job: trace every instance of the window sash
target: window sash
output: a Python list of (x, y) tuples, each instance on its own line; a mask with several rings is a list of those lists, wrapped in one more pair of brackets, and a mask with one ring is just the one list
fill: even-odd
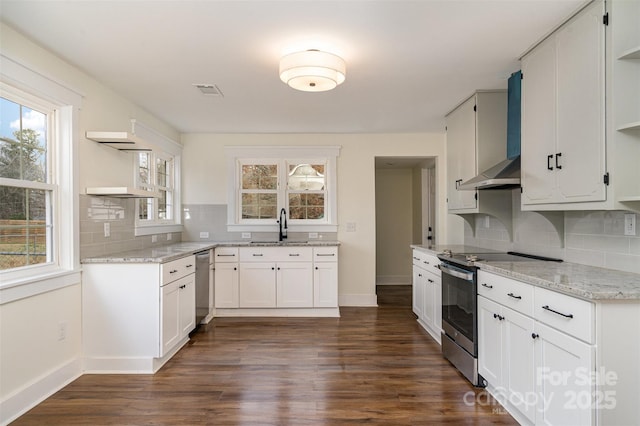
[[(154, 152), (140, 153), (146, 157), (146, 164), (141, 167), (141, 155), (135, 156), (136, 173), (135, 176), (136, 187), (142, 189), (154, 191), (164, 194), (163, 202), (158, 198), (139, 199), (136, 205), (136, 226), (172, 225), (177, 223), (175, 211), (175, 192), (174, 188), (176, 179), (175, 172), (175, 157)], [(146, 170), (147, 182), (142, 179), (141, 172), (142, 169)], [(164, 184), (160, 183), (160, 176), (164, 176)], [(146, 211), (145, 218), (139, 217)]]

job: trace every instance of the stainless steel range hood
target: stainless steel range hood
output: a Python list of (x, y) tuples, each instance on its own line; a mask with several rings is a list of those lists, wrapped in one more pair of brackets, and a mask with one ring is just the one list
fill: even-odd
[(513, 159), (508, 159), (504, 160), (485, 171), (481, 173), (477, 176), (461, 184), (458, 188), (462, 190), (489, 189), (506, 189), (520, 186), (520, 156)]

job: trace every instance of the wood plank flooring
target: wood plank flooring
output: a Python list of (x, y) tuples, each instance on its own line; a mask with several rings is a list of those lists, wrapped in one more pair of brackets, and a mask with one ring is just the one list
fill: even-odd
[(451, 424), (460, 425), (517, 424), (484, 390), (473, 388), (441, 355), (439, 345), (419, 327), (411, 310), (411, 286), (378, 286), (379, 308), (341, 308), (341, 318), (219, 318), (193, 332), (191, 341), (155, 375), (84, 375), (15, 421), (13, 425), (290, 425), (355, 424), (412, 425)]

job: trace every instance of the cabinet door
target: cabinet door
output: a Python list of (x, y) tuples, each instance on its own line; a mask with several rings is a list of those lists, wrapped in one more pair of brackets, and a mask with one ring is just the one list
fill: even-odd
[(313, 289), (313, 278), (312, 267), (309, 262), (286, 262), (277, 264), (276, 274), (277, 292), (277, 307), (295, 307), (304, 308), (313, 307), (314, 294)]
[(476, 114), (474, 110), (476, 98), (474, 95), (447, 116), (447, 181), (448, 210), (475, 209), (477, 205), (475, 196), (476, 192), (467, 190), (458, 190), (458, 184), (475, 177), (477, 172), (476, 161)]
[(434, 279), (433, 288), (434, 319), (433, 322), (434, 326), (434, 330), (439, 337), (442, 330), (442, 283), (441, 276), (435, 276), (434, 274), (433, 281)]
[(180, 287), (182, 281), (178, 280), (166, 285), (162, 287), (161, 298), (161, 310), (160, 314), (161, 320), (161, 344), (160, 357), (164, 356), (170, 349), (177, 344), (180, 338), (180, 319), (179, 315), (180, 309)]
[(314, 301), (313, 306), (316, 307), (338, 307), (338, 266), (337, 262), (315, 262), (313, 274)]
[(215, 265), (215, 278), (214, 282), (215, 292), (215, 308), (239, 308), (239, 272), (238, 263), (216, 263)]
[(182, 279), (179, 286), (179, 324), (181, 337), (187, 336), (195, 327), (195, 314), (196, 310), (195, 299), (195, 273)]
[(423, 296), (423, 300), (422, 317), (423, 321), (428, 327), (433, 328), (435, 321), (435, 307), (434, 303), (435, 295), (435, 282), (433, 274), (424, 271), (422, 272), (424, 285)]
[(534, 355), (535, 342), (533, 336), (535, 323), (533, 319), (511, 309), (503, 307), (502, 313), (503, 319), (502, 323), (503, 343), (503, 387), (506, 391), (511, 403), (532, 422), (535, 422), (536, 405), (535, 394), (535, 381), (536, 375)]
[(423, 314), (424, 294), (424, 276), (425, 272), (420, 268), (414, 266), (413, 269), (412, 296), (412, 302), (413, 310), (414, 314), (418, 316), (418, 318), (422, 318)]
[(522, 204), (538, 204), (552, 202), (554, 198), (556, 183), (555, 163), (556, 141), (556, 49), (554, 38), (550, 37), (522, 59), (522, 117), (521, 140), (521, 162)]
[(275, 263), (248, 262), (246, 263), (240, 263), (239, 288), (239, 306), (242, 308), (271, 308), (276, 307), (276, 276)]
[(557, 32), (557, 153), (561, 155), (556, 169), (560, 202), (600, 201), (605, 199), (606, 188), (603, 182), (603, 176), (605, 172), (604, 85), (604, 42), (605, 26), (601, 23), (604, 12), (603, 2), (595, 2)]
[(592, 393), (595, 389), (586, 378), (595, 371), (593, 347), (572, 337), (537, 322), (535, 326), (538, 337), (535, 343), (536, 375), (536, 394), (539, 398), (536, 417), (536, 424), (546, 424), (550, 425), (573, 424), (588, 425), (592, 424)]
[(479, 295), (478, 300), (478, 373), (493, 386), (497, 388), (503, 386), (503, 374), (502, 369), (503, 363), (502, 359), (503, 355), (502, 330), (502, 309), (500, 305)]

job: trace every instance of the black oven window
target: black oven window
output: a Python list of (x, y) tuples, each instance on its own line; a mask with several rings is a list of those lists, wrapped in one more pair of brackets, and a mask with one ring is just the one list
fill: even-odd
[(475, 301), (474, 286), (470, 282), (460, 279), (452, 277), (447, 277), (445, 286), (443, 293), (443, 319), (453, 326), (466, 337), (474, 342), (474, 321)]

